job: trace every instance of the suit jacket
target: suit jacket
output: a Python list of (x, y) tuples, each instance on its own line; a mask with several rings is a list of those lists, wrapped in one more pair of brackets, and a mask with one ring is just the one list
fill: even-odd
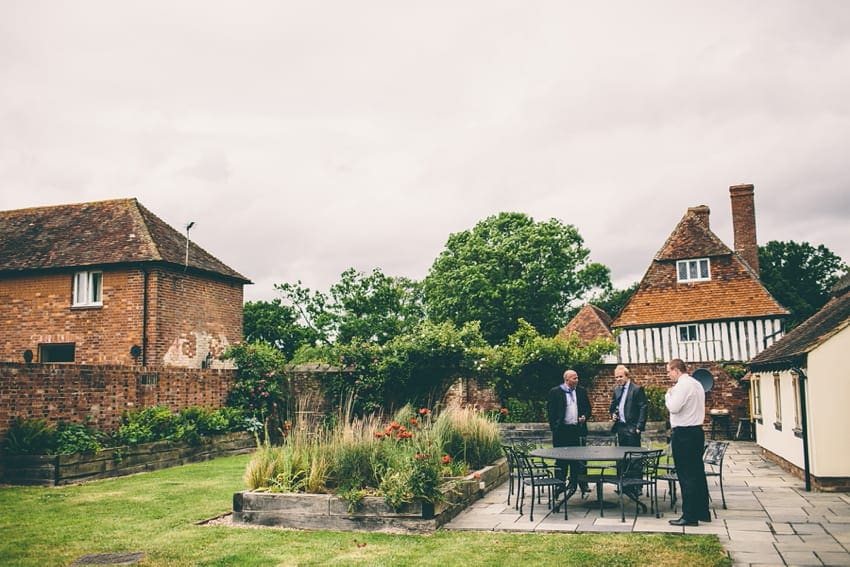
[[(559, 422), (562, 423), (566, 412), (566, 396), (564, 391), (559, 385), (551, 389), (547, 395), (547, 411), (550, 428), (554, 431)], [(585, 416), (585, 422), (578, 422), (579, 428), (579, 436), (587, 436), (587, 422), (590, 418), (591, 414), (591, 405), (586, 390), (578, 386), (575, 391), (578, 413), (578, 418)]]
[[(626, 395), (623, 417), (627, 425), (631, 428), (638, 429), (644, 432), (647, 418), (648, 404), (644, 388), (631, 382)], [(616, 386), (614, 390), (610, 407), (610, 413), (612, 414), (619, 411), (620, 400), (623, 392), (623, 386)]]

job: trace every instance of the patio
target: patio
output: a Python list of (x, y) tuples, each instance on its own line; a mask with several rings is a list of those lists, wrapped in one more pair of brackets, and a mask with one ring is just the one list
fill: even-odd
[[(736, 565), (850, 565), (850, 493), (805, 492), (803, 482), (760, 456), (758, 445), (752, 442), (736, 441), (730, 443), (724, 463), (724, 485), (728, 509), (724, 510), (721, 505), (719, 482), (715, 476), (708, 479), (714, 517), (712, 523), (702, 523), (697, 527), (673, 527), (667, 521), (680, 515), (670, 509), (665, 483), (659, 484), (659, 503), (661, 519), (647, 513), (634, 518), (634, 504), (626, 504), (626, 523), (620, 521), (619, 509), (608, 509), (602, 518), (598, 509), (575, 497), (569, 501), (569, 519), (565, 521), (562, 513), (553, 513), (543, 505), (535, 509), (535, 520), (531, 523), (527, 514), (521, 517), (513, 505), (507, 506), (507, 483), (492, 491), (442, 528), (452, 530), (483, 530), (487, 531), (584, 533), (593, 532), (654, 532), (717, 535)], [(615, 500), (612, 488), (606, 486), (606, 500)]]

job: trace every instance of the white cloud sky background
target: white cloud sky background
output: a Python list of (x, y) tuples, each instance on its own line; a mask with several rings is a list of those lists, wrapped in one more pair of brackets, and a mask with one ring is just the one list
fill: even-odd
[(754, 183), (759, 242), (791, 240), (822, 244), (850, 262), (850, 1), (538, 2), (473, 1), (416, 3), (395, 0), (306, 2), (114, 1), (58, 2), (1, 0), (0, 7), (0, 210), (133, 196), (179, 231), (192, 220), (191, 239), (256, 283), (246, 287), (246, 300), (275, 298), (273, 284), (301, 279), (308, 288), (326, 290), (347, 267), (422, 280), (450, 234), (470, 228), (500, 211), (520, 211), (542, 221), (554, 217), (577, 227), (594, 260), (609, 265), (617, 288), (638, 281), (688, 206), (710, 205), (712, 230), (733, 247), (728, 186)]

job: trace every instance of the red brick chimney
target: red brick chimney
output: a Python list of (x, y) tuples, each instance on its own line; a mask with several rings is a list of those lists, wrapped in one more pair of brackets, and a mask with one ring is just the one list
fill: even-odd
[(688, 214), (695, 215), (705, 226), (705, 227), (710, 229), (709, 221), (710, 209), (707, 205), (701, 205), (700, 206), (690, 207), (688, 210)]
[(730, 192), (735, 251), (745, 260), (758, 276), (759, 274), (758, 248), (756, 234), (756, 225), (754, 203), (754, 186), (750, 184), (730, 186)]

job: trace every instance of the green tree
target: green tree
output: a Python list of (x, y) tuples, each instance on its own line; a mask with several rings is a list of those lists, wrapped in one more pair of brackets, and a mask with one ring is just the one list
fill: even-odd
[(292, 314), (296, 319), (295, 323), (304, 335), (324, 344), (347, 343), (354, 341), (367, 341), (382, 344), (419, 323), (424, 318), (421, 295), (421, 284), (406, 278), (386, 276), (378, 267), (368, 274), (349, 268), (341, 274), (339, 281), (331, 286), (328, 294), (306, 288), (301, 282), (278, 284), (274, 287), (281, 293)]
[(298, 312), (292, 305), (284, 305), (279, 297), (271, 301), (246, 302), (243, 308), (243, 335), (246, 342), (265, 342), (273, 345), (281, 351), (287, 359), (291, 359), (297, 349), (303, 345), (313, 345), (319, 337), (318, 333), (312, 328), (300, 323), (300, 317)]
[(332, 313), (338, 342), (346, 343), (356, 340), (365, 340), (383, 344), (393, 338), (418, 324), (424, 318), (421, 297), (421, 284), (405, 278), (387, 276), (377, 267), (368, 275), (349, 268), (340, 276), (340, 281), (331, 287), (329, 309)]
[(806, 242), (801, 243), (793, 242), (771, 241), (759, 248), (760, 280), (778, 302), (792, 312), (786, 324), (789, 329), (799, 324), (820, 309), (830, 299), (830, 289), (848, 269), (847, 263), (823, 245), (815, 247)]
[(601, 363), (603, 355), (616, 351), (617, 343), (599, 338), (584, 345), (575, 334), (568, 337), (544, 337), (524, 320), (520, 320), (518, 330), (502, 345), (493, 348), (481, 362), (480, 367), (483, 373), (493, 378), (497, 393), (510, 406), (510, 400), (519, 400), (533, 407), (536, 419), (545, 420), (546, 395), (549, 390), (563, 381), (563, 372), (570, 367), (578, 372), (581, 386), (589, 389)]
[(603, 310), (613, 319), (615, 319), (639, 286), (639, 282), (636, 282), (624, 289), (609, 289), (588, 298), (586, 302), (571, 308), (566, 318), (567, 322), (571, 320), (580, 310), (586, 303), (590, 303)]
[(555, 219), (538, 223), (523, 213), (501, 213), (478, 223), (473, 229), (450, 235), (445, 248), (436, 259), (423, 283), (427, 315), (434, 321), (452, 321), (456, 326), (473, 321), (480, 321), (482, 335), (492, 344), (500, 344), (518, 328), (518, 319), (523, 318), (543, 334), (554, 334), (565, 321), (569, 306), (595, 290), (611, 288), (608, 267), (589, 261), (589, 252), (575, 227), (563, 224)]
[(390, 411), (408, 404), (419, 406), (442, 400), (449, 387), (458, 377), (473, 375), (489, 347), (481, 335), (476, 321), (458, 328), (449, 322), (439, 323), (423, 322), (416, 327), (396, 336), (385, 344), (355, 340), (348, 343), (338, 343), (326, 351), (319, 352), (327, 357), (322, 361), (338, 366), (340, 371), (334, 374), (328, 374), (324, 383), (325, 392), (333, 404), (339, 405), (346, 402), (349, 396), (353, 397), (353, 410), (357, 416), (381, 410)]
[(398, 335), (384, 346), (381, 369), (385, 382), (385, 398), (391, 407), (398, 407), (408, 402), (415, 406), (428, 405), (443, 399), (449, 388), (458, 378), (477, 375), (480, 360), (490, 348), (480, 331), (478, 322), (465, 323), (460, 329), (450, 322), (436, 323), (424, 322), (409, 332)]

